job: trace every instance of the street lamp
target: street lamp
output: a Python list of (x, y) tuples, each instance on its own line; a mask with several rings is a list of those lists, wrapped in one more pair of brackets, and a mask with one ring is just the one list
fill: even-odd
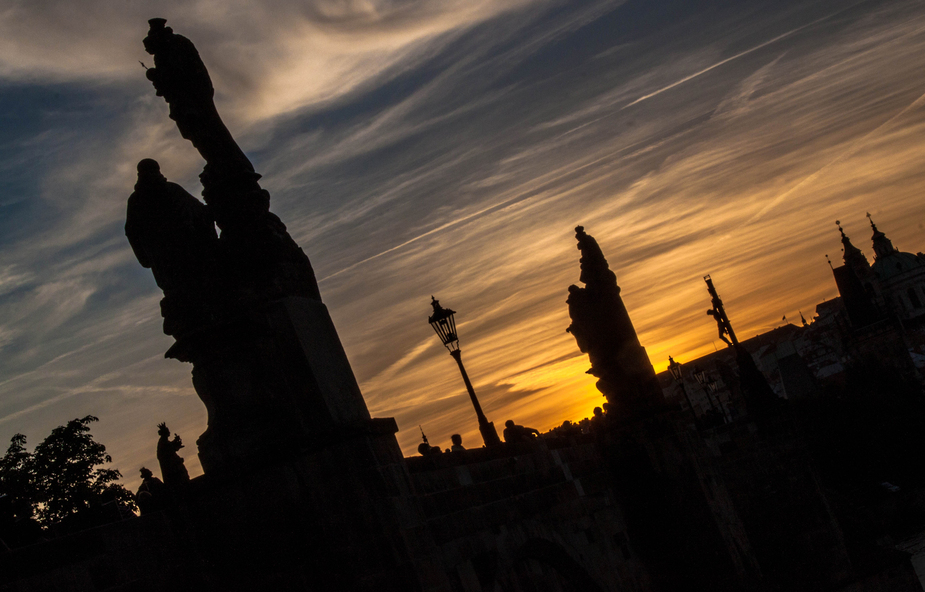
[(719, 385), (716, 379), (711, 378), (707, 384), (708, 389), (720, 406), (726, 423), (732, 423), (732, 418), (727, 406), (720, 400), (718, 395)]
[(698, 365), (695, 365), (692, 371), (692, 374), (699, 384), (703, 387), (706, 383), (706, 373), (704, 369)]
[(683, 380), (682, 369), (682, 364), (676, 362), (670, 355), (668, 369), (673, 378), (681, 387), (686, 399), (696, 420), (696, 413), (685, 384)]
[(722, 414), (725, 422), (725, 414), (718, 407), (711, 394), (715, 394), (716, 390), (716, 382), (707, 376), (706, 371), (698, 365), (693, 368), (692, 374), (706, 394), (711, 407), (714, 412), (718, 412)]
[(428, 318), (429, 322), (439, 337), (442, 343), (448, 350), (457, 363), (477, 416), (480, 431), (485, 445), (490, 447), (502, 444), (493, 424), (487, 420), (482, 410), (473, 387), (462, 362), (454, 318), (455, 311), (441, 307), (438, 301), (432, 296), (433, 315)]

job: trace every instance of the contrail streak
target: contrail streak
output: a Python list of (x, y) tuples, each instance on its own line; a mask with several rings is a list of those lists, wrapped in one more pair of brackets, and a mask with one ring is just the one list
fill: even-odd
[(479, 216), (491, 210), (505, 206), (519, 199), (523, 195), (519, 194), (518, 195), (500, 203), (491, 205), (478, 211), (463, 217), (444, 224), (388, 249), (366, 258), (323, 278), (317, 281), (320, 283), (333, 278), (341, 274), (380, 257), (395, 251), (426, 237)]
[(911, 103), (886, 121), (852, 143), (845, 151), (813, 173), (808, 176), (784, 193), (774, 199), (748, 220), (746, 224), (754, 222), (761, 218), (770, 210), (782, 202), (802, 187), (814, 181), (830, 167), (857, 152), (869, 138), (914, 108), (925, 105), (925, 93)]
[[(427, 237), (487, 213), (523, 199), (527, 190), (499, 203), (493, 204), (459, 219), (448, 222), (399, 244), (350, 265), (318, 280), (320, 284), (371, 261), (403, 248), (408, 245)], [(621, 108), (622, 110), (662, 93), (740, 57), (744, 56), (776, 42), (806, 28), (831, 18), (854, 7), (870, 0), (860, 0), (860, 1), (780, 35), (770, 40), (721, 61), (698, 72), (688, 76), (674, 83), (637, 99)], [(616, 155), (642, 142), (638, 142), (628, 147), (622, 148), (606, 156), (599, 158), (576, 169), (562, 173), (556, 179)]]
[(538, 196), (529, 194), (537, 194), (557, 181), (607, 160), (611, 160), (622, 153), (643, 144), (646, 140), (642, 140), (609, 152), (579, 166), (565, 170), (558, 169), (549, 175), (541, 182), (531, 187), (525, 188), (519, 191), (513, 196), (479, 210), (461, 218), (448, 222), (395, 246), (359, 261), (318, 280), (321, 283), (375, 259), (400, 249), (419, 240), (472, 219), (514, 203), (526, 202)]
[(856, 3), (787, 32), (747, 50), (725, 59), (669, 85), (636, 99), (620, 109), (623, 110), (676, 87), (704, 74), (727, 63), (756, 51), (792, 35), (803, 29), (814, 25), (831, 18), (856, 6), (866, 2), (869, 0), (862, 0)]

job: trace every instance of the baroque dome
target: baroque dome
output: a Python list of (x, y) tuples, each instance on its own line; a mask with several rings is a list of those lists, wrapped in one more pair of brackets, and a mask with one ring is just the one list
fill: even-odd
[(898, 251), (894, 251), (883, 256), (877, 258), (872, 267), (873, 271), (879, 276), (881, 280), (887, 280), (918, 268), (925, 267), (925, 260), (920, 256), (910, 253)]

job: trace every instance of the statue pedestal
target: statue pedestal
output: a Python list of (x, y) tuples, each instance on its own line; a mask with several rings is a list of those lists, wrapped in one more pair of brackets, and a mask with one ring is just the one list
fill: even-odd
[(197, 441), (201, 463), (205, 474), (229, 472), (238, 475), (241, 470), (296, 456), (348, 432), (367, 429), (370, 415), (325, 305), (318, 301), (296, 297), (287, 297), (244, 312), (232, 321), (210, 326), (196, 333), (183, 336), (165, 356), (193, 363), (193, 385), (208, 410), (208, 428)]
[(201, 589), (215, 590), (320, 590), (370, 592), (382, 590), (421, 591), (418, 574), (421, 557), (433, 553), (433, 542), (425, 529), (394, 434), (398, 429), (391, 417), (366, 421), (362, 429), (339, 433), (314, 449), (304, 450), (285, 459), (270, 458), (261, 466), (250, 467), (235, 474), (215, 471), (193, 480), (188, 502), (190, 506), (188, 527), (193, 547), (200, 558), (204, 577), (210, 585)]
[(197, 441), (204, 476), (194, 479), (185, 501), (188, 507), (188, 535), (201, 555), (208, 589), (227, 590), (279, 589), (376, 590), (388, 589), (420, 590), (415, 563), (431, 552), (411, 490), (402, 455), (394, 435), (399, 430), (393, 418), (371, 419), (326, 307), (317, 300), (289, 297), (248, 309), (229, 321), (183, 337), (168, 351), (166, 356), (193, 363), (193, 383), (208, 411), (208, 428)]

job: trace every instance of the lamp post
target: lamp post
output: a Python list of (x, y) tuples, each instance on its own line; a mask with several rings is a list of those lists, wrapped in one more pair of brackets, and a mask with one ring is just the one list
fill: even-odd
[(448, 350), (457, 363), (477, 416), (480, 431), (485, 445), (489, 447), (502, 444), (492, 422), (488, 421), (482, 410), (473, 387), (462, 362), (454, 318), (455, 311), (441, 307), (438, 301), (432, 296), (433, 315), (428, 319), (443, 344)]
[(712, 381), (709, 381), (705, 370), (698, 365), (693, 368), (692, 374), (698, 383), (707, 395), (708, 401), (713, 411), (722, 413), (715, 402), (711, 394), (715, 392), (710, 385), (716, 383)]
[(676, 362), (670, 355), (668, 369), (671, 375), (674, 379), (681, 387), (692, 413), (696, 420), (696, 413), (685, 384), (683, 380), (682, 369), (682, 364)]
[(716, 379), (711, 378), (707, 384), (709, 391), (714, 397), (720, 406), (723, 413), (724, 420), (727, 424), (732, 422), (732, 418), (727, 406), (719, 399), (718, 392), (719, 385)]
[(713, 411), (721, 411), (717, 408), (716, 403), (710, 395), (713, 391), (708, 387), (707, 372), (699, 366), (694, 366), (693, 374), (696, 381), (707, 395), (707, 401), (709, 401)]

